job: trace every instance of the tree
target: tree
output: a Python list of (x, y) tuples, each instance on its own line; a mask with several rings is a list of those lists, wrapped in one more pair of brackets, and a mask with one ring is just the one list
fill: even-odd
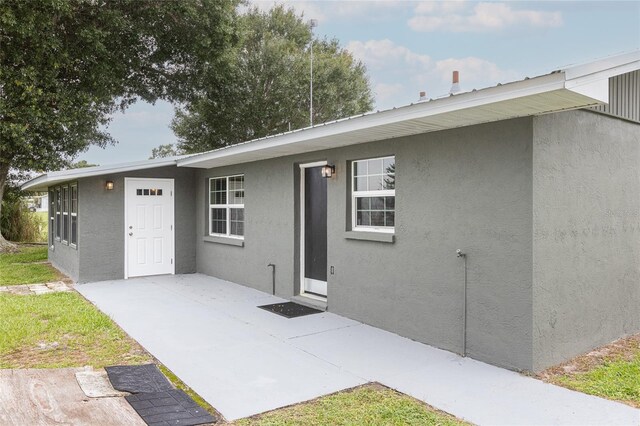
[[(114, 141), (103, 129), (114, 110), (125, 108), (139, 98), (152, 103), (158, 99), (183, 102), (202, 87), (205, 76), (223, 75), (229, 46), (235, 43), (235, 16), (236, 0), (182, 0), (178, 1), (128, 0), (0, 0), (0, 200), (3, 196), (9, 170), (34, 170), (45, 171), (63, 167), (91, 144), (103, 146)], [(6, 243), (0, 234), (0, 251)]]
[(339, 45), (338, 40), (316, 39), (302, 16), (282, 6), (277, 6), (265, 13), (255, 8), (240, 17), (240, 39), (230, 73), (222, 85), (218, 79), (210, 80), (198, 96), (178, 109), (171, 126), (179, 140), (178, 146), (186, 153), (200, 152), (248, 140), (308, 126), (310, 105), (310, 47), (313, 42), (314, 66), (313, 109), (313, 123), (320, 123), (369, 111), (374, 105), (365, 66)]
[(71, 165), (69, 168), (74, 169), (82, 168), (93, 167), (97, 166), (97, 164), (88, 163), (86, 160), (81, 160), (77, 162), (72, 164)]
[(180, 155), (181, 153), (179, 149), (173, 144), (163, 144), (152, 149), (151, 155), (148, 159), (152, 159), (165, 158)]

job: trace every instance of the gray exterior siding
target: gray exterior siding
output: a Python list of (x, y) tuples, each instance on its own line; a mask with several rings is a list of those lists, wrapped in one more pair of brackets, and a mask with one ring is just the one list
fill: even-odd
[[(167, 167), (78, 180), (79, 242), (77, 251), (56, 241), (49, 255), (54, 264), (79, 282), (123, 278), (124, 268), (124, 177), (175, 178), (176, 273), (200, 272), (269, 292), (272, 288), (270, 263), (276, 264), (276, 294), (288, 299), (300, 293), (300, 257), (299, 164), (324, 160), (336, 166), (336, 175), (327, 181), (328, 266), (336, 271), (328, 276), (328, 310), (455, 353), (463, 347), (463, 261), (454, 254), (459, 247), (468, 255), (468, 306), (467, 355), (476, 359), (515, 370), (539, 370), (640, 329), (640, 124), (589, 110), (578, 110), (441, 131), (207, 170)], [(353, 239), (350, 216), (350, 164), (351, 160), (396, 155), (396, 228), (392, 241)], [(245, 175), (245, 241), (208, 237), (208, 178), (235, 175)], [(105, 180), (115, 181), (114, 191), (104, 190)]]
[(609, 79), (609, 104), (605, 105), (601, 105), (591, 108), (594, 110), (618, 116), (627, 119), (640, 122), (640, 70), (613, 77)]
[(630, 122), (585, 111), (573, 111), (534, 118), (533, 163), (534, 174), (533, 185), (533, 301), (534, 325), (533, 346), (534, 370), (541, 369), (640, 329), (640, 275), (640, 231), (639, 227), (640, 197), (640, 127)]
[[(79, 260), (78, 249), (52, 236), (53, 231), (48, 229), (48, 258), (52, 265), (76, 282), (79, 276)], [(54, 218), (56, 213), (51, 211), (51, 202), (48, 206), (47, 221), (48, 227), (50, 226), (50, 218), (53, 214)], [(47, 188), (49, 193), (59, 186), (65, 186), (78, 181), (70, 181)]]
[[(454, 255), (458, 247), (469, 255), (468, 354), (474, 358), (515, 369), (532, 369), (532, 240), (532, 119), (525, 118), (342, 148), (197, 172), (197, 233), (197, 267), (200, 272), (271, 292), (271, 275), (267, 263), (277, 264), (276, 293), (287, 298), (299, 293), (299, 239), (298, 188), (299, 164), (323, 159), (336, 166), (336, 177), (328, 181), (328, 265), (335, 267), (335, 274), (328, 277), (328, 310), (456, 353), (462, 350), (463, 262)], [(350, 160), (390, 155), (396, 155), (396, 230), (394, 243), (348, 239), (348, 165)], [(245, 247), (232, 246), (204, 241), (206, 230), (207, 178), (245, 173)]]
[[(78, 249), (73, 249), (56, 242), (56, 250), (49, 252), (51, 262), (78, 282), (85, 282), (124, 278), (124, 177), (174, 178), (175, 184), (175, 267), (176, 273), (192, 273), (196, 271), (195, 258), (195, 232), (193, 221), (195, 214), (194, 171), (190, 169), (181, 169), (174, 166), (136, 171), (110, 175), (78, 179)], [(105, 183), (108, 179), (114, 182), (114, 189), (110, 191), (105, 190)]]
[(79, 273), (79, 258), (77, 249), (54, 239), (53, 243), (50, 243), (48, 251), (48, 259), (55, 267), (74, 281), (78, 281)]

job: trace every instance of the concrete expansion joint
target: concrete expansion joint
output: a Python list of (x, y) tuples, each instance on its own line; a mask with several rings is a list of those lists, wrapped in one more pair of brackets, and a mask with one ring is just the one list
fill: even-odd
[(287, 340), (292, 340), (305, 337), (322, 334), (325, 333), (348, 328), (361, 326), (364, 324), (350, 324), (352, 325), (348, 325), (320, 331), (316, 332), (298, 335), (287, 338)]

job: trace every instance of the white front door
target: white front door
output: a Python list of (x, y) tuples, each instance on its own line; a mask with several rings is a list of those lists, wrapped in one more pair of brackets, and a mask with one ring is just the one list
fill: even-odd
[(140, 276), (170, 274), (175, 273), (174, 256), (174, 179), (125, 178), (125, 278)]

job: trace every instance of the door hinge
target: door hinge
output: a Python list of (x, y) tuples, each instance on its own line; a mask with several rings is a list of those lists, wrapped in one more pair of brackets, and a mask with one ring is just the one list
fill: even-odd
[(170, 230), (173, 230), (173, 225), (170, 225)]
[(173, 264), (173, 257), (171, 260), (171, 264)]

